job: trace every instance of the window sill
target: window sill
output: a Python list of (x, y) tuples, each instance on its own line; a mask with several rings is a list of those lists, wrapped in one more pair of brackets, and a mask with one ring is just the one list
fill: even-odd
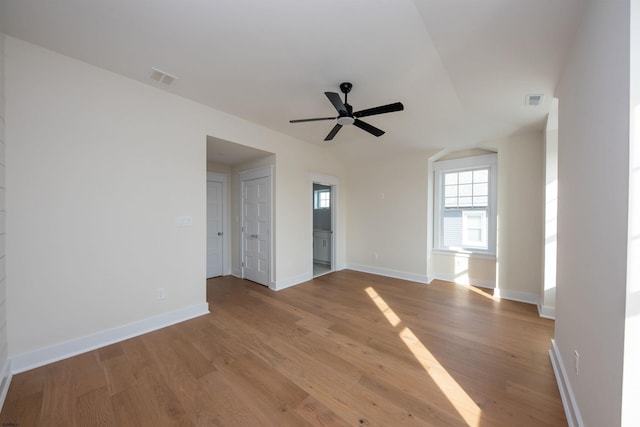
[(497, 260), (496, 254), (487, 253), (483, 253), (467, 251), (462, 251), (439, 249), (433, 249), (432, 254), (461, 257), (468, 258), (483, 259), (495, 261)]

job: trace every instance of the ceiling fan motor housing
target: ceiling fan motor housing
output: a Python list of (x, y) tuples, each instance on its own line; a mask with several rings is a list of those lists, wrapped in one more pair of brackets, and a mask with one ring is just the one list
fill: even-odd
[(341, 116), (337, 118), (337, 122), (338, 124), (343, 126), (345, 125), (349, 125), (353, 124), (355, 120), (354, 117), (353, 117), (349, 115), (344, 115), (346, 116)]

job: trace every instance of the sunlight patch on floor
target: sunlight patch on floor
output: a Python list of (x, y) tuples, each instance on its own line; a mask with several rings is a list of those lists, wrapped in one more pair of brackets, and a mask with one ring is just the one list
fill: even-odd
[(399, 336), (407, 347), (447, 398), (458, 413), (466, 422), (470, 426), (475, 426), (479, 425), (481, 414), (481, 410), (473, 400), (438, 361), (433, 355), (422, 343), (408, 327), (400, 325), (402, 322), (398, 315), (390, 308), (386, 302), (371, 286), (364, 290), (393, 327), (400, 328)]
[(501, 301), (499, 296), (495, 296), (486, 291), (484, 291), (481, 289), (477, 287), (472, 286), (468, 286), (468, 289), (473, 292), (477, 294), (490, 299), (497, 302)]
[(382, 297), (381, 298), (373, 288), (370, 287), (365, 290), (369, 296), (378, 308), (385, 316), (392, 326), (396, 327), (400, 324), (401, 320), (395, 313), (387, 304)]

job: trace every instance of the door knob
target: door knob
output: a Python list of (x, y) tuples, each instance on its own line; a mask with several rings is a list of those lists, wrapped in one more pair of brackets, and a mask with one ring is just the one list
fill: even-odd
[(223, 236), (223, 232), (218, 232), (217, 235), (219, 236)]

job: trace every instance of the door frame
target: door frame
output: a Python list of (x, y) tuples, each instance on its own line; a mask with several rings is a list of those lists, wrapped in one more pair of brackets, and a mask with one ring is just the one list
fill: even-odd
[(239, 226), (240, 230), (240, 277), (244, 279), (245, 277), (243, 261), (245, 248), (244, 237), (245, 232), (243, 227), (245, 210), (244, 199), (245, 182), (250, 181), (255, 179), (266, 178), (269, 191), (268, 201), (269, 205), (268, 213), (269, 217), (268, 223), (269, 225), (267, 240), (268, 254), (268, 287), (275, 291), (275, 282), (274, 250), (274, 245), (275, 239), (273, 235), (274, 225), (273, 181), (272, 177), (274, 168), (272, 164), (252, 169), (241, 171), (238, 174), (240, 182), (240, 222)]
[[(339, 229), (337, 220), (338, 216), (338, 193), (339, 181), (337, 177), (316, 173), (309, 173), (309, 193), (313, 196), (314, 192), (313, 185), (318, 184), (331, 187), (331, 225), (332, 229), (331, 242), (331, 272), (336, 271), (339, 269), (337, 265), (337, 247), (338, 233)], [(313, 244), (313, 203), (309, 203), (310, 225), (311, 223), (310, 231), (311, 241)], [(311, 277), (313, 277), (313, 248), (309, 257), (310, 261), (309, 265)]]
[[(228, 175), (222, 173), (212, 172), (207, 172), (207, 182), (217, 182), (222, 184), (222, 217), (223, 239), (222, 262), (222, 274), (227, 275), (231, 274), (231, 268), (229, 260), (230, 246), (231, 239), (228, 223), (228, 205), (229, 207), (228, 198)], [(208, 233), (207, 229), (204, 233)]]

